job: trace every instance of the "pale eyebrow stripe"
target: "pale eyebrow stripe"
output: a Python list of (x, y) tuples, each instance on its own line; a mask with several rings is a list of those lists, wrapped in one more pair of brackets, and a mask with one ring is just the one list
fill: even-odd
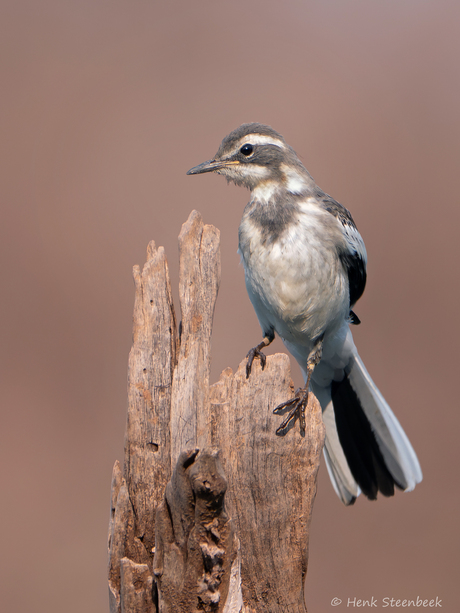
[(240, 142), (240, 146), (246, 143), (250, 143), (255, 145), (262, 144), (260, 145), (266, 144), (273, 145), (285, 150), (285, 144), (280, 140), (266, 135), (254, 134), (249, 134), (243, 138)]
[(230, 157), (234, 155), (244, 144), (249, 143), (255, 145), (271, 145), (279, 147), (281, 149), (286, 149), (286, 145), (281, 140), (265, 135), (254, 134), (250, 134), (243, 137), (242, 138), (235, 147), (226, 157)]

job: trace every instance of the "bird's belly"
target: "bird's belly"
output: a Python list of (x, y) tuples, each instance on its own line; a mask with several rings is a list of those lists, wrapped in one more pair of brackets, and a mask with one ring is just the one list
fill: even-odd
[(299, 236), (295, 227), (271, 243), (267, 241), (263, 242), (255, 237), (251, 240), (250, 249), (243, 250), (240, 246), (244, 264), (247, 290), (261, 324), (266, 331), (270, 326), (286, 341), (308, 346), (323, 333), (335, 331), (348, 315), (349, 305), (348, 287), (343, 269), (334, 249), (330, 249), (313, 234), (306, 239), (305, 233)]

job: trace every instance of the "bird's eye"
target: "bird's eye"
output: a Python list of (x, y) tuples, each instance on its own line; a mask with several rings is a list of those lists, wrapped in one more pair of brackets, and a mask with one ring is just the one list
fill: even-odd
[(253, 145), (249, 144), (245, 144), (240, 148), (240, 152), (245, 156), (250, 156), (253, 152), (254, 148)]

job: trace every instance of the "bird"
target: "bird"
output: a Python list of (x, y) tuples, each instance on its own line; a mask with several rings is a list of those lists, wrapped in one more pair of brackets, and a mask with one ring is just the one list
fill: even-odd
[(272, 127), (259, 123), (245, 123), (227, 135), (213, 158), (190, 169), (188, 175), (213, 172), (224, 176), (227, 180), (250, 190), (250, 199), (244, 210), (239, 229), (239, 252), (244, 268), (246, 288), (262, 329), (263, 340), (248, 352), (246, 374), (249, 378), (254, 359), (260, 359), (263, 369), (267, 360), (262, 350), (272, 342), (277, 334), (300, 366), (306, 384), (294, 396), (273, 409), (276, 414), (288, 414), (275, 433), (284, 436), (299, 419), (301, 433), (305, 432), (305, 412), (310, 391), (316, 396), (321, 406), (326, 432), (324, 451), (325, 461), (334, 490), (345, 505), (352, 505), (362, 492), (369, 500), (375, 500), (379, 492), (384, 496), (393, 496), (396, 488), (410, 492), (422, 479), (422, 472), (415, 452), (399, 422), (368, 373), (356, 349), (350, 327), (361, 322), (353, 309), (365, 290), (367, 257), (365, 245), (350, 212), (338, 202), (319, 188), (291, 146)]

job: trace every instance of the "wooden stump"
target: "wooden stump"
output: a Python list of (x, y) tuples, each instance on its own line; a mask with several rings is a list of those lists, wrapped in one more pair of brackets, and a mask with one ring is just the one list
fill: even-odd
[(134, 267), (135, 294), (133, 345), (129, 358), (128, 403), (124, 469), (116, 462), (113, 470), (111, 515), (109, 529), (109, 596), (111, 613), (280, 612), (306, 612), (303, 591), (308, 555), (308, 533), (324, 432), (319, 404), (311, 394), (307, 411), (306, 435), (301, 437), (297, 426), (282, 437), (274, 435), (280, 419), (271, 409), (293, 394), (288, 357), (282, 353), (268, 357), (264, 371), (256, 362), (250, 378), (246, 380), (244, 359), (235, 373), (226, 368), (216, 384), (209, 386), (212, 319), (220, 280), (219, 231), (203, 223), (200, 215), (194, 210), (180, 232), (180, 301), (182, 320), (178, 336), (164, 249), (150, 242), (143, 271)]

